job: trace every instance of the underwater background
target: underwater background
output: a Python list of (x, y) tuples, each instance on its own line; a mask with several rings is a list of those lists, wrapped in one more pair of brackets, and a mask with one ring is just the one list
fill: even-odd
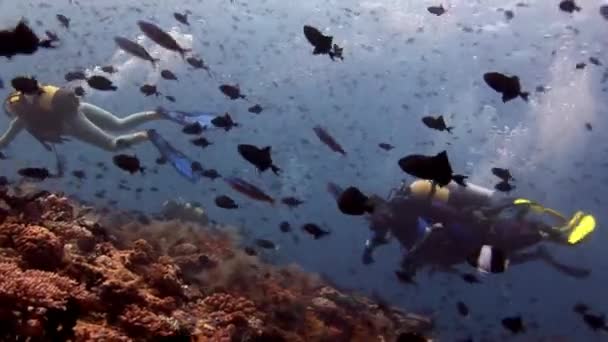
[[(149, 124), (185, 154), (225, 176), (238, 176), (263, 188), (274, 197), (296, 196), (306, 202), (297, 209), (247, 200), (218, 180), (203, 179), (195, 185), (183, 179), (169, 165), (159, 166), (159, 172), (130, 175), (112, 166), (98, 180), (96, 162), (112, 163), (112, 154), (75, 141), (57, 146), (59, 153), (67, 157), (68, 170), (84, 169), (89, 177), (81, 181), (71, 177), (44, 181), (43, 188), (64, 192), (96, 206), (107, 206), (109, 200), (116, 200), (115, 208), (154, 214), (166, 200), (179, 199), (201, 203), (212, 220), (238, 228), (247, 239), (264, 238), (276, 242), (280, 247), (264, 256), (276, 264), (296, 263), (308, 271), (322, 273), (340, 287), (374, 294), (399, 307), (435, 315), (437, 339), (450, 342), (464, 337), (529, 341), (534, 338), (598, 341), (606, 339), (606, 333), (590, 331), (571, 309), (576, 302), (591, 303), (595, 311), (608, 312), (604, 291), (608, 278), (608, 262), (603, 245), (608, 239), (602, 225), (608, 218), (604, 205), (608, 182), (606, 67), (589, 63), (583, 70), (574, 67), (594, 56), (605, 64), (608, 23), (597, 11), (604, 1), (581, 1), (582, 11), (571, 14), (559, 10), (557, 1), (445, 1), (446, 14), (436, 17), (425, 10), (437, 1), (213, 1), (10, 1), (0, 1), (0, 21), (3, 27), (14, 26), (22, 16), (40, 33), (48, 29), (61, 35), (61, 48), (0, 61), (0, 77), (4, 81), (3, 98), (10, 92), (10, 78), (29, 73), (45, 84), (67, 85), (63, 75), (79, 68), (90, 74), (101, 74), (99, 66), (114, 65), (119, 71), (109, 77), (119, 89), (115, 92), (101, 92), (87, 87), (85, 100), (121, 116), (162, 106), (175, 109), (229, 112), (241, 126), (230, 131), (211, 131), (203, 135), (214, 144), (204, 149), (191, 145), (175, 123), (160, 121)], [(362, 265), (360, 256), (369, 233), (365, 219), (341, 215), (326, 188), (328, 181), (384, 196), (404, 179), (413, 180), (399, 169), (396, 160), (410, 153), (434, 154), (446, 148), (454, 169), (469, 176), (472, 183), (492, 187), (495, 182), (490, 167), (508, 167), (516, 178), (514, 194), (537, 200), (568, 215), (580, 209), (595, 214), (599, 226), (589, 240), (575, 247), (547, 246), (559, 260), (593, 270), (591, 276), (583, 280), (566, 277), (540, 263), (513, 266), (504, 274), (484, 277), (481, 285), (466, 284), (457, 275), (420, 273), (417, 286), (400, 284), (393, 274), (401, 255), (397, 242), (376, 251), (374, 265)], [(3, 152), (11, 159), (0, 161), (2, 175), (16, 181), (18, 169), (27, 166), (53, 166), (56, 160), (31, 137), (23, 133)], [(177, 41), (205, 60), (213, 74), (190, 67), (179, 55), (155, 45), (138, 31), (136, 20), (148, 20), (167, 30)], [(531, 92), (530, 102), (516, 100), (505, 103), (483, 83), (482, 75), (490, 70), (519, 75), (524, 89)], [(272, 145), (274, 163), (284, 171), (279, 177), (269, 172), (261, 174), (237, 155), (236, 144)], [(311, 49), (301, 31), (304, 24), (316, 26), (344, 48), (344, 61), (333, 62), (325, 56), (311, 56)], [(117, 49), (113, 40), (117, 34), (139, 42), (160, 62), (158, 69)], [(298, 232), (283, 235), (277, 225), (284, 220), (296, 227), (311, 221), (332, 232), (326, 239), (314, 240)], [(500, 326), (501, 317), (521, 314), (530, 329), (525, 335), (513, 337)], [(322, 124), (347, 151), (346, 157), (331, 151), (314, 136), (313, 126)], [(454, 128), (452, 135), (423, 128), (421, 117), (441, 113)], [(125, 152), (138, 155), (144, 166), (153, 169), (158, 153), (150, 144), (141, 144)], [(229, 100), (216, 89), (221, 83), (238, 84), (251, 102)], [(160, 96), (144, 97), (138, 90), (143, 83), (156, 84), (162, 94), (176, 97), (175, 104)], [(214, 197), (228, 193), (241, 208), (229, 211), (214, 206)], [(190, 27), (177, 23), (171, 13), (191, 10)], [(464, 301), (472, 311), (468, 318), (459, 317), (455, 302)], [(177, 82), (162, 79), (158, 72), (168, 68), (180, 78)], [(54, 17), (59, 12), (72, 19), (67, 31)], [(258, 102), (264, 109), (259, 115), (248, 112), (247, 108)], [(131, 188), (143, 188), (142, 192), (118, 190), (121, 179)], [(377, 146), (383, 141), (397, 148), (386, 152)], [(93, 195), (102, 189), (107, 191), (105, 200)], [(7, 127), (10, 120), (2, 115), (0, 127)], [(504, 10), (514, 11), (511, 21), (505, 17)]]

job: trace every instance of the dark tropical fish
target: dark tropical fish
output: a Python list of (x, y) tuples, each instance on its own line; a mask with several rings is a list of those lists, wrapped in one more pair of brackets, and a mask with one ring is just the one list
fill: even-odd
[(48, 169), (44, 168), (24, 168), (18, 170), (18, 174), (21, 176), (38, 180), (45, 180), (45, 179), (53, 177), (53, 176), (49, 171)]
[(141, 45), (135, 42), (124, 37), (116, 36), (114, 39), (115, 42), (120, 49), (130, 54), (143, 60), (151, 62), (154, 68), (156, 68), (157, 62), (161, 60), (152, 57), (146, 49)]
[(525, 332), (525, 327), (522, 320), (521, 316), (513, 316), (511, 317), (507, 317), (502, 319), (501, 322), (504, 328), (510, 331), (514, 334)]
[(209, 71), (209, 69), (207, 65), (205, 64), (203, 59), (191, 56), (186, 59), (186, 61), (188, 64), (196, 69), (203, 69)]
[(297, 198), (293, 197), (286, 197), (281, 199), (281, 202), (291, 208), (295, 208), (304, 203), (304, 202)]
[(346, 153), (342, 147), (324, 128), (319, 125), (315, 125), (313, 129), (318, 138), (331, 149), (336, 152), (343, 154), (341, 155), (346, 155)]
[(505, 253), (501, 250), (492, 246), (484, 245), (479, 248), (467, 258), (468, 263), (483, 273), (504, 273), (508, 267), (509, 262)]
[(608, 327), (606, 323), (605, 316), (603, 315), (597, 315), (589, 313), (584, 313), (583, 316), (583, 320), (587, 325), (590, 328), (595, 331), (602, 329), (603, 330), (608, 331)]
[(121, 169), (133, 174), (139, 171), (143, 174), (145, 170), (145, 168), (141, 166), (139, 159), (135, 156), (131, 156), (123, 154), (113, 156), (113, 163)]
[(373, 204), (369, 197), (363, 194), (358, 188), (354, 187), (349, 187), (341, 192), (337, 201), (339, 210), (344, 214), (349, 215), (362, 215), (366, 213), (372, 213), (374, 209)]
[(64, 15), (60, 14), (57, 14), (56, 17), (57, 19), (61, 24), (63, 26), (67, 29), (69, 29), (70, 23), (70, 19)]
[(200, 163), (196, 161), (193, 161), (191, 164), (191, 170), (196, 173), (201, 173), (205, 170), (204, 169)]
[(245, 100), (246, 96), (241, 94), (240, 89), (238, 85), (229, 85), (225, 84), (218, 87), (221, 92), (232, 100), (235, 100), (241, 98)]
[(231, 188), (255, 200), (266, 202), (273, 204), (276, 203), (274, 199), (252, 184), (245, 181), (237, 177), (229, 177), (224, 179)]
[(245, 144), (239, 144), (237, 148), (239, 153), (243, 158), (256, 167), (259, 172), (263, 172), (269, 169), (271, 169), (274, 174), (279, 175), (280, 169), (276, 166), (273, 163), (271, 155), (271, 146), (267, 146), (261, 149), (253, 145)]
[(163, 79), (170, 80), (175, 80), (177, 81), (178, 79), (172, 71), (165, 69), (161, 71), (161, 76)]
[(255, 239), (255, 244), (259, 247), (265, 249), (278, 249), (278, 248), (275, 243), (269, 240), (265, 239)]
[(175, 39), (159, 27), (152, 23), (140, 20), (137, 24), (142, 32), (150, 39), (159, 45), (166, 49), (177, 52), (185, 59), (185, 53), (191, 51), (190, 49), (185, 49), (180, 46)]
[(560, 11), (561, 10), (565, 12), (572, 13), (575, 11), (581, 11), (581, 7), (577, 6), (574, 0), (562, 0), (559, 4)]
[(185, 134), (192, 135), (197, 135), (202, 133), (203, 132), (203, 128), (200, 124), (196, 123), (192, 123), (194, 124), (190, 124), (186, 125), (182, 128), (182, 132)]
[(65, 74), (64, 79), (69, 82), (76, 80), (86, 80), (86, 76), (84, 72), (80, 71), (73, 71)]
[(300, 228), (304, 231), (312, 236), (315, 240), (323, 237), (330, 234), (330, 232), (322, 229), (317, 225), (313, 223), (306, 223)]
[(524, 100), (528, 101), (529, 92), (522, 92), (520, 82), (518, 76), (513, 76), (509, 77), (501, 73), (495, 72), (489, 72), (484, 74), (483, 78), (487, 85), (497, 92), (502, 93), (502, 102), (507, 102), (519, 96)]
[(577, 63), (575, 66), (575, 68), (581, 70), (579, 69), (584, 69), (586, 67), (586, 63), (582, 62), (581, 63)]
[(86, 179), (86, 175), (84, 170), (74, 170), (73, 172), (72, 170), (72, 175), (76, 178), (81, 180)]
[(499, 168), (495, 167), (491, 169), (492, 174), (501, 179), (502, 181), (507, 182), (514, 179), (511, 174), (509, 169), (503, 168)]
[(78, 96), (82, 97), (83, 96), (87, 94), (82, 86), (78, 86), (74, 88), (74, 93)]
[(401, 283), (408, 284), (417, 284), (412, 274), (413, 273), (403, 271), (401, 270), (397, 270), (394, 272), (397, 278)]
[(433, 6), (427, 7), (427, 10), (428, 12), (437, 16), (441, 16), (442, 15), (446, 12), (442, 4), (439, 6)]
[(24, 18), (16, 25), (15, 29), (3, 30), (0, 31), (0, 55), (10, 59), (14, 56), (19, 54), (28, 55), (32, 55), (40, 48), (57, 48), (52, 43), (57, 40), (49, 39), (41, 40), (26, 23)]
[(200, 137), (190, 140), (190, 141), (193, 145), (205, 148), (213, 144), (214, 143), (209, 142), (206, 138), (202, 137)]
[(239, 208), (235, 201), (231, 198), (227, 196), (223, 195), (219, 196), (217, 196), (214, 201), (216, 205), (217, 206), (224, 209), (235, 209)]
[(145, 84), (140, 87), (140, 90), (145, 96), (149, 96), (154, 95), (157, 97), (162, 94), (158, 92), (156, 85)]
[(506, 10), (504, 13), (506, 20), (510, 20), (514, 18), (514, 12), (511, 10)]
[(457, 304), (457, 310), (460, 315), (466, 317), (469, 315), (469, 309), (465, 303), (461, 301), (458, 301)]
[(96, 89), (102, 91), (115, 91), (119, 88), (113, 85), (112, 81), (108, 79), (103, 76), (97, 75), (96, 75), (87, 79), (87, 83), (91, 88)]
[(115, 67), (111, 65), (109, 65), (101, 67), (101, 70), (106, 73), (113, 74), (117, 72), (118, 71)]
[(574, 312), (582, 315), (586, 313), (590, 310), (589, 306), (583, 303), (578, 303), (574, 305), (573, 310)]
[(4, 153), (0, 151), (0, 160), (4, 160), (8, 159)]
[(203, 177), (208, 178), (214, 180), (221, 177), (221, 175), (214, 169), (205, 169), (201, 174)]
[(600, 5), (599, 11), (600, 15), (606, 20), (608, 20), (608, 4), (606, 4), (601, 6)]
[(592, 127), (591, 123), (587, 123), (589, 122), (585, 123), (585, 126), (588, 131), (592, 131), (593, 127)]
[(416, 155), (409, 155), (399, 160), (398, 163), (401, 169), (405, 172), (415, 177), (423, 179), (435, 181), (440, 186), (445, 186), (450, 183), (454, 176), (446, 151), (443, 151), (434, 156)]
[(279, 228), (282, 233), (286, 233), (291, 232), (292, 229), (290, 224), (286, 221), (283, 221), (279, 224)]
[(11, 79), (11, 86), (16, 90), (24, 94), (29, 94), (36, 95), (41, 94), (44, 92), (36, 79), (32, 77), (27, 77), (19, 76)]
[(422, 122), (429, 128), (441, 131), (446, 131), (449, 133), (453, 133), (450, 131), (454, 128), (452, 127), (448, 127), (446, 124), (442, 115), (440, 115), (436, 117), (430, 116), (426, 116), (422, 118)]
[(188, 13), (183, 13), (174, 12), (173, 15), (176, 20), (181, 23), (189, 26), (188, 17)]
[(389, 151), (395, 148), (394, 146), (388, 143), (379, 143), (378, 146), (383, 149), (387, 151)]
[(597, 66), (602, 66), (602, 65), (601, 61), (597, 58), (592, 56), (593, 57), (589, 57), (589, 62)]
[(170, 95), (166, 95), (165, 98), (171, 102), (175, 102), (176, 101), (175, 97), (174, 97)]
[(328, 54), (331, 59), (339, 58), (343, 60), (343, 49), (335, 44), (332, 45), (333, 40), (333, 36), (326, 36), (321, 33), (318, 29), (308, 25), (304, 25), (303, 30), (304, 34), (309, 43), (314, 46), (313, 55)]
[(248, 112), (256, 114), (260, 114), (263, 110), (263, 108), (258, 104), (255, 105), (248, 108)]
[(509, 192), (515, 189), (515, 186), (512, 185), (506, 181), (501, 181), (503, 182), (497, 183), (494, 187), (495, 189), (502, 192)]
[(215, 127), (222, 128), (226, 131), (230, 131), (233, 127), (237, 127), (241, 125), (233, 121), (229, 113), (225, 113), (225, 115), (223, 116), (218, 116), (211, 120), (211, 122)]

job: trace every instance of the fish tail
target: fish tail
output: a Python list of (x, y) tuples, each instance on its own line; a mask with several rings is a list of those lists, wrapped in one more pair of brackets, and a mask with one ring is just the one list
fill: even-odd
[(521, 92), (520, 95), (524, 101), (528, 102), (529, 98), (529, 92)]
[(280, 174), (281, 170), (280, 168), (274, 165), (271, 165), (271, 169), (275, 175), (279, 175)]
[(452, 133), (452, 129), (455, 127), (452, 126), (450, 127), (446, 127), (446, 131), (449, 133)]

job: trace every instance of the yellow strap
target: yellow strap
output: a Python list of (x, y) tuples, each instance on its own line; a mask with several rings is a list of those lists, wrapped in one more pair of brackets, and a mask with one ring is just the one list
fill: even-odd
[(513, 201), (513, 204), (518, 205), (527, 205), (533, 211), (540, 214), (546, 213), (556, 217), (564, 221), (566, 221), (567, 220), (565, 216), (553, 209), (545, 207), (536, 202), (532, 201), (528, 199), (520, 198), (518, 198)]

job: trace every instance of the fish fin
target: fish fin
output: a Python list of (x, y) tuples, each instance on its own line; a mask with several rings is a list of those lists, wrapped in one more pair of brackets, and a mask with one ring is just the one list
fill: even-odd
[(449, 133), (452, 133), (452, 129), (455, 127), (451, 126), (450, 127), (446, 127), (446, 131)]
[(521, 92), (520, 95), (523, 100), (527, 102), (529, 101), (529, 93), (527, 92)]
[(271, 169), (275, 175), (279, 175), (281, 171), (281, 169), (274, 165), (271, 165)]

